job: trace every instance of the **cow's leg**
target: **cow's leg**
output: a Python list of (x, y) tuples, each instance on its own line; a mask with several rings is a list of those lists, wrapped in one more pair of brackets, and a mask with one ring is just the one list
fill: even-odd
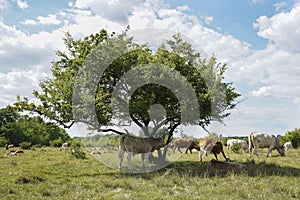
[(217, 161), (218, 160), (217, 155), (216, 151), (215, 153), (214, 151), (213, 153), (215, 157)]
[(199, 161), (202, 162), (202, 157), (204, 152), (200, 150), (199, 153)]
[(249, 156), (250, 158), (252, 153), (253, 147), (251, 146), (249, 146)]
[(145, 170), (145, 161), (146, 153), (142, 153), (141, 155), (142, 161), (142, 169)]
[(227, 161), (227, 159), (223, 150), (221, 151), (223, 152), (221, 152), (226, 161)]
[(130, 152), (128, 152), (127, 157), (127, 159), (129, 171), (132, 171), (132, 167), (131, 163), (132, 153)]
[(268, 149), (268, 152), (267, 157), (271, 157), (271, 155), (272, 157), (271, 152), (273, 148), (271, 145)]
[(187, 154), (187, 153), (189, 149), (191, 153), (192, 153), (190, 148), (187, 148), (185, 153)]
[(178, 146), (178, 150), (182, 155), (182, 152), (180, 148)]
[(123, 168), (122, 167), (122, 163), (124, 158), (125, 151), (124, 150), (120, 148), (119, 151), (119, 160), (120, 158), (119, 169)]
[(258, 148), (256, 147), (254, 147), (254, 153), (258, 156), (259, 156), (258, 152)]

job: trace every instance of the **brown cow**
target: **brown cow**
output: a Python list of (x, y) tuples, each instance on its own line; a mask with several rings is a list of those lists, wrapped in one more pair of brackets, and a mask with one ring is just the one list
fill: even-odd
[(227, 159), (224, 152), (222, 142), (218, 140), (213, 138), (200, 138), (199, 143), (200, 148), (199, 155), (199, 159), (202, 163), (202, 159), (203, 153), (205, 153), (207, 157), (207, 155), (212, 152), (218, 161), (217, 154), (223, 153), (222, 154), (226, 161)]
[(161, 138), (152, 138), (154, 137), (142, 138), (138, 137), (127, 134), (123, 134), (121, 137), (119, 149), (119, 153), (120, 163), (119, 167), (121, 170), (124, 156), (124, 153), (127, 152), (127, 156), (128, 166), (129, 170), (132, 171), (131, 158), (132, 156), (136, 154), (141, 153), (142, 157), (142, 166), (144, 170), (145, 168), (145, 160), (148, 161), (148, 158), (151, 153), (156, 150), (160, 149), (160, 148), (165, 146), (164, 140)]
[(186, 148), (186, 155), (188, 150), (190, 150), (191, 155), (192, 153), (192, 149), (195, 149), (199, 151), (200, 149), (200, 148), (196, 142), (191, 139), (184, 139), (176, 138), (178, 139), (174, 139), (173, 144), (173, 153), (175, 153), (176, 147), (181, 154), (183, 152), (179, 149), (182, 148)]

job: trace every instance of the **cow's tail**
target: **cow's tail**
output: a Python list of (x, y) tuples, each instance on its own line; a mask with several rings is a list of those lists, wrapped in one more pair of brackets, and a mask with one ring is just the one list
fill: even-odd
[(255, 133), (251, 132), (253, 133), (250, 133), (248, 137), (249, 147), (248, 146), (249, 150), (249, 155), (251, 156), (252, 149), (254, 148), (253, 139), (253, 134)]

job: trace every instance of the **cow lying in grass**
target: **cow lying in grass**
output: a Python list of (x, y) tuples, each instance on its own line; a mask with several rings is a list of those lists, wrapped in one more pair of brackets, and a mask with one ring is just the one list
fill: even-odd
[(148, 162), (148, 158), (151, 153), (156, 150), (160, 149), (160, 148), (165, 146), (165, 144), (162, 138), (155, 138), (151, 137), (147, 138), (142, 138), (130, 135), (128, 133), (122, 135), (120, 140), (119, 153), (120, 163), (119, 168), (122, 169), (122, 164), (124, 157), (125, 152), (127, 152), (127, 156), (128, 166), (129, 170), (132, 171), (132, 167), (131, 160), (133, 155), (141, 153), (142, 159), (142, 166), (144, 170), (146, 167), (146, 163), (144, 162)]
[(246, 169), (246, 165), (240, 163), (234, 162), (228, 162), (218, 161), (214, 159), (213, 159), (209, 162), (208, 166), (208, 169), (210, 169), (222, 172), (229, 171), (233, 171)]
[(178, 139), (174, 139), (173, 144), (173, 153), (175, 153), (176, 147), (181, 154), (183, 152), (179, 149), (182, 148), (186, 148), (186, 155), (188, 150), (190, 150), (191, 155), (192, 153), (192, 149), (195, 149), (199, 151), (200, 149), (200, 148), (196, 142), (191, 139), (184, 139), (176, 138)]
[(199, 153), (199, 159), (202, 163), (202, 158), (204, 153), (205, 153), (207, 157), (208, 153), (213, 153), (217, 161), (218, 160), (217, 155), (218, 154), (222, 153), (222, 154), (226, 161), (227, 159), (224, 152), (222, 142), (218, 140), (213, 138), (200, 138), (199, 143), (200, 150)]

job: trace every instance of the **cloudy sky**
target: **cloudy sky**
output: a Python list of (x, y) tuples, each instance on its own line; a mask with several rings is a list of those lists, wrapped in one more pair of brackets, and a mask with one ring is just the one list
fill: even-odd
[(30, 0), (0, 0), (0, 108), (16, 101), (16, 94), (32, 98), (32, 90), (37, 88), (40, 81), (50, 75), (51, 62), (56, 60), (55, 50), (64, 48), (62, 38), (66, 31), (79, 38), (96, 32), (103, 28), (120, 33), (129, 25), (132, 30), (144, 28), (157, 28), (180, 32), (197, 43), (204, 50), (207, 55), (215, 55), (219, 61), (228, 63), (228, 68), (225, 80), (231, 82), (242, 95), (241, 102), (225, 122), (227, 126), (215, 126), (216, 131), (226, 136), (245, 135), (253, 131), (265, 131), (277, 134), (283, 134), (299, 126), (300, 118), (300, 20), (300, 2), (295, 0), (212, 0), (208, 1), (200, 0), (76, 0), (54, 0), (50, 1)]

